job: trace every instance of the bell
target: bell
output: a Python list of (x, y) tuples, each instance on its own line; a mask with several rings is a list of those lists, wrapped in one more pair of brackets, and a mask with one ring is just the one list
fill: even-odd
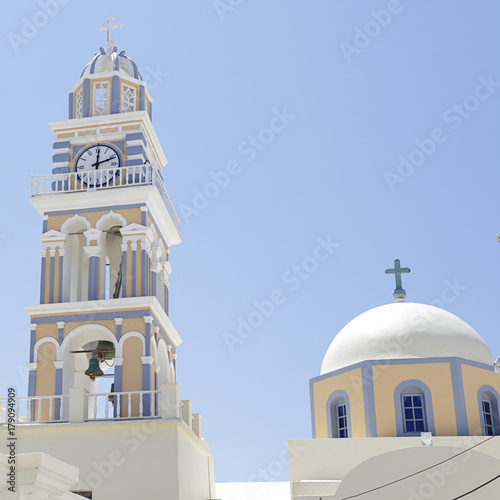
[(96, 348), (95, 349), (97, 356), (100, 360), (112, 360), (115, 355), (114, 344), (109, 341), (99, 340)]
[(94, 350), (90, 359), (89, 366), (89, 368), (85, 371), (85, 375), (89, 376), (92, 381), (94, 381), (96, 377), (99, 377), (103, 375), (103, 371), (100, 369), (99, 362), (96, 355)]

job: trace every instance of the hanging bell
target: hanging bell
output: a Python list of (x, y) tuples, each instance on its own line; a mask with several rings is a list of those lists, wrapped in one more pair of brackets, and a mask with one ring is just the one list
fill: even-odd
[(93, 382), (97, 376), (98, 377), (99, 377), (103, 375), (103, 371), (101, 370), (99, 365), (99, 361), (96, 355), (95, 351), (92, 352), (92, 357), (90, 358), (89, 367), (85, 372), (85, 375), (89, 376), (89, 377)]
[(103, 360), (112, 360), (115, 355), (114, 344), (109, 341), (99, 340), (96, 348), (95, 349), (98, 359)]

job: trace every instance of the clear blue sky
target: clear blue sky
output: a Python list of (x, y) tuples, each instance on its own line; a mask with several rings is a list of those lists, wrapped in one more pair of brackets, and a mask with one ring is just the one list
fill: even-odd
[[(41, 1), (3, 2), (0, 40), (2, 72), (2, 165), (0, 234), (2, 319), (1, 329), (0, 393), (13, 384), (23, 391), (22, 367), (28, 360), (29, 320), (21, 306), (38, 302), (41, 220), (28, 201), (30, 174), (51, 173), (52, 135), (45, 122), (67, 118), (67, 90), (78, 80), (81, 70), (106, 39), (96, 28), (111, 12), (126, 25), (113, 38), (137, 63), (154, 96), (154, 125), (170, 163), (164, 170), (166, 186), (183, 220), (182, 245), (172, 249), (171, 318), (185, 341), (179, 350), (178, 375), (182, 398), (193, 400), (194, 411), (203, 413), (203, 429), (214, 453), (217, 481), (245, 481), (278, 460), (288, 438), (310, 438), (309, 379), (319, 374), (322, 358), (335, 334), (351, 319), (367, 309), (393, 301), (394, 281), (383, 273), (398, 258), (413, 271), (402, 280), (410, 301), (433, 303), (446, 297), (446, 308), (470, 323), (487, 342), (495, 356), (499, 355), (500, 246), (495, 235), (500, 231), (500, 3), (496, 0), (387, 1), (371, 0), (244, 0), (230, 10), (209, 0), (151, 2), (68, 0), (44, 20)], [(226, 339), (236, 334), (239, 317), (259, 322), (256, 304), (272, 296), (279, 302), (272, 313), (230, 351)], [(318, 237), (340, 245), (321, 263), (313, 260)], [(234, 174), (216, 197), (211, 176), (224, 170), (231, 161)], [(35, 16), (41, 26), (24, 42), (11, 42)], [(212, 197), (203, 209), (195, 197), (205, 189)], [(400, 167), (401, 156), (421, 165)], [(275, 110), (294, 116), (278, 121)], [(287, 479), (286, 467), (272, 478)], [(372, 14), (391, 7), (392, 16)], [(430, 154), (422, 156), (415, 141)]]

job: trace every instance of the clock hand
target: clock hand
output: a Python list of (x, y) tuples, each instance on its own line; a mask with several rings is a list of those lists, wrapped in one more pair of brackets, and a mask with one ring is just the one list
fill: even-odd
[(106, 159), (99, 162), (99, 164), (101, 164), (105, 162), (109, 161), (117, 157), (115, 156), (117, 155), (114, 155)]

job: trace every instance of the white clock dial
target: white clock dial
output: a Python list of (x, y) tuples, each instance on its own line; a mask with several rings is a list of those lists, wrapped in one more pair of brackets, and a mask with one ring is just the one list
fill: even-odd
[(108, 185), (118, 173), (117, 169), (121, 167), (121, 160), (120, 155), (114, 147), (104, 144), (95, 144), (84, 149), (75, 162), (75, 172), (79, 172), (82, 174), (77, 176), (80, 181), (85, 185), (91, 187), (102, 187)]

